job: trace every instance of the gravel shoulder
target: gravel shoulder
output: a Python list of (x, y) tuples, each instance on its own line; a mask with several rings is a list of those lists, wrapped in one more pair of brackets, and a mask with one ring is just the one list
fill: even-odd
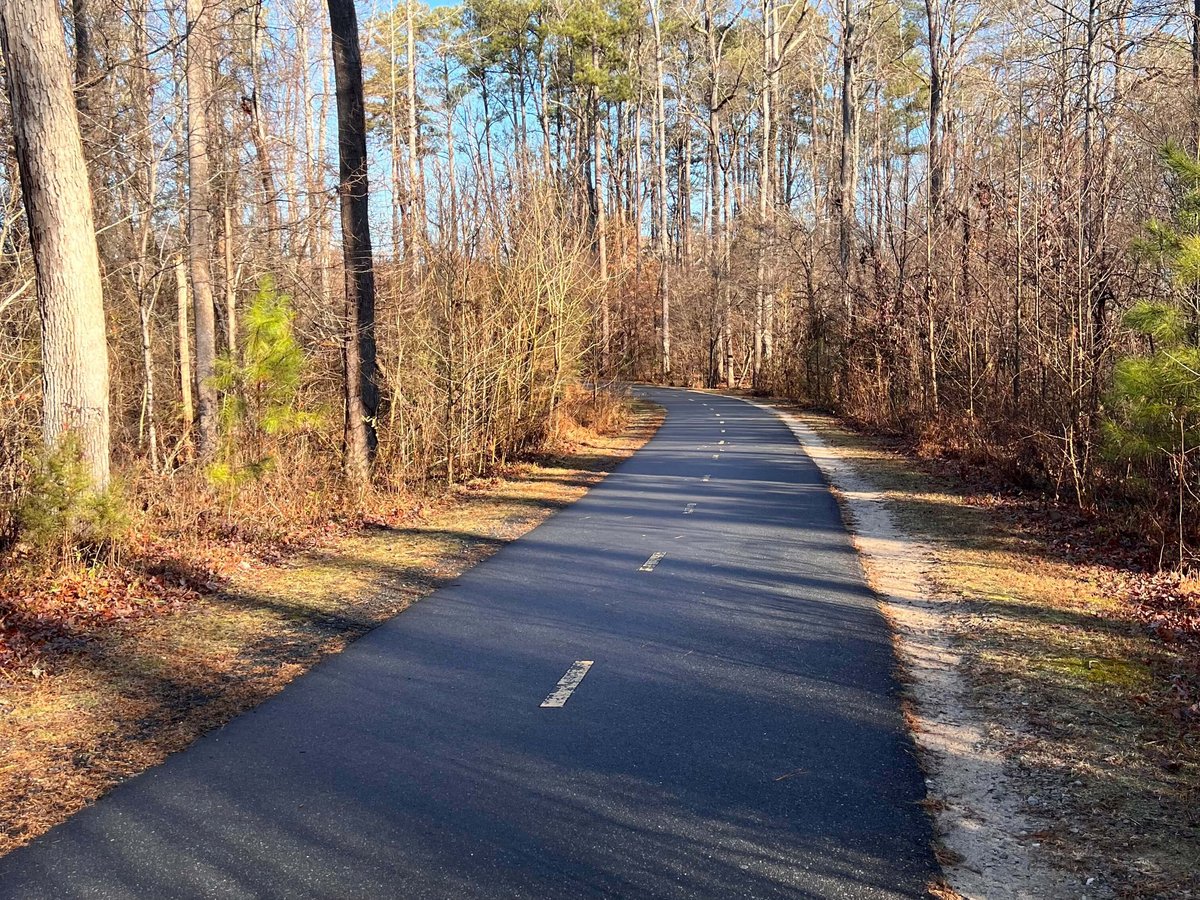
[(1126, 617), (1097, 569), (1053, 556), (1013, 519), (955, 479), (936, 472), (825, 415), (773, 404), (837, 494), (871, 584), (894, 630), (897, 654), (908, 697), (907, 714), (925, 772), (949, 897), (992, 898), (1197, 896), (1198, 839), (1194, 802), (1197, 782), (1194, 756), (1151, 699), (1177, 659)]

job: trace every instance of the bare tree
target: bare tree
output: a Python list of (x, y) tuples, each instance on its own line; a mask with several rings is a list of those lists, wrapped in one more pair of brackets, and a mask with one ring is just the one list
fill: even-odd
[(216, 358), (216, 329), (211, 264), (213, 256), (208, 108), (212, 92), (211, 27), (211, 8), (207, 0), (186, 0), (187, 34), (186, 57), (187, 111), (189, 264), (191, 282), (195, 336), (195, 387), (197, 422), (197, 444), (200, 460), (207, 461), (215, 455), (218, 441), (218, 397), (213, 381)]
[(653, 26), (655, 61), (655, 144), (658, 177), (657, 202), (657, 241), (659, 261), (659, 275), (658, 288), (661, 323), (661, 374), (664, 379), (669, 379), (671, 372), (671, 340), (670, 317), (669, 262), (667, 147), (666, 128), (665, 79), (664, 66), (665, 56), (658, 0), (650, 0), (650, 10)]

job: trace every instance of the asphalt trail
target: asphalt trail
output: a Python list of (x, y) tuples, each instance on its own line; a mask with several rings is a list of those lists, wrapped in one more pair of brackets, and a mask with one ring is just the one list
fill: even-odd
[(828, 489), (785, 425), (765, 411), (731, 399), (684, 391), (648, 390), (668, 415), (657, 436), (586, 497), (290, 685), (282, 693), (111, 793), (28, 847), (0, 859), (0, 897), (371, 897), (406, 898), (753, 897), (915, 897), (935, 875), (923, 782), (904, 731), (889, 637)]

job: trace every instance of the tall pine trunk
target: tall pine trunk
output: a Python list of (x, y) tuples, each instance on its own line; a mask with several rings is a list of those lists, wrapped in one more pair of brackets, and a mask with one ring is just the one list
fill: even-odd
[(350, 480), (362, 486), (369, 480), (370, 467), (377, 445), (376, 423), (379, 404), (376, 365), (375, 310), (375, 287), (369, 222), (366, 137), (363, 83), (357, 21), (353, 0), (328, 0), (337, 104), (339, 159), (339, 189), (345, 281), (345, 333), (343, 349), (345, 414), (344, 429), (344, 467)]

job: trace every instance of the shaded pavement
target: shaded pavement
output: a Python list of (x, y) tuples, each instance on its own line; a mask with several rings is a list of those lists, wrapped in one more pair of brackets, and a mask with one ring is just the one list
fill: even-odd
[[(765, 411), (730, 398), (651, 388), (644, 393), (667, 409), (666, 423), (648, 444), (578, 502), (288, 686), (282, 693), (113, 792), (27, 847), (0, 859), (0, 897), (507, 897), (915, 897), (936, 874), (922, 781), (902, 720), (890, 638), (828, 489), (785, 425)], [(561, 707), (540, 706), (576, 661), (593, 662)]]

